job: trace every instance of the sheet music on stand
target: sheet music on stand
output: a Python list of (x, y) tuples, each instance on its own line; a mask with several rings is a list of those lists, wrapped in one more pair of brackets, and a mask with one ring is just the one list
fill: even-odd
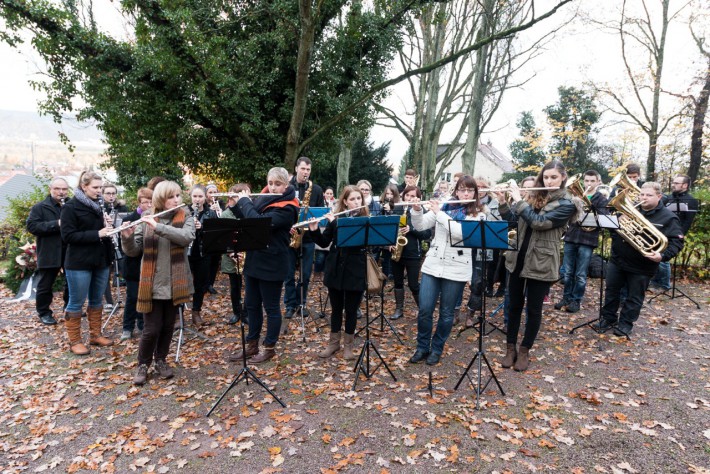
[(619, 222), (618, 217), (614, 215), (597, 214), (590, 211), (585, 214), (579, 225), (583, 227), (590, 227), (610, 229), (619, 229)]
[(694, 210), (689, 209), (687, 202), (671, 201), (666, 204), (666, 208), (675, 213), (695, 213), (700, 211)]
[[(332, 210), (328, 207), (302, 207), (299, 212), (299, 216), (297, 222), (298, 223), (304, 222), (313, 219), (320, 218), (324, 216)], [(319, 227), (324, 227), (329, 223), (325, 219), (319, 222)]]

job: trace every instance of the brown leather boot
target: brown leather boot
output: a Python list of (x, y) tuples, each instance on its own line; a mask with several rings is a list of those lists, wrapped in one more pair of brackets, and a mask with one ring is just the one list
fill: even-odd
[(204, 323), (201, 317), (201, 311), (197, 310), (192, 310), (191, 315), (192, 313), (192, 322), (194, 326), (198, 329), (204, 325)]
[(77, 312), (65, 312), (65, 325), (70, 345), (71, 352), (76, 355), (86, 355), (90, 353), (90, 349), (85, 346), (82, 342), (81, 331), (81, 323), (82, 311)]
[(354, 339), (354, 334), (349, 334), (345, 333), (344, 338), (344, 348), (343, 359), (348, 360), (353, 360), (357, 358), (353, 351)]
[[(251, 358), (259, 353), (259, 340), (246, 340), (246, 355), (247, 359)], [(233, 354), (229, 357), (229, 361), (235, 362), (243, 360), (243, 351), (239, 351), (238, 353)]]
[(507, 343), (506, 346), (506, 353), (504, 357), (501, 362), (502, 368), (509, 368), (513, 366), (516, 360), (517, 353), (516, 348), (516, 344)]
[(263, 345), (263, 351), (256, 355), (250, 361), (255, 364), (265, 363), (271, 359), (275, 356), (275, 345)]
[(103, 309), (102, 307), (87, 308), (87, 318), (89, 322), (90, 341), (90, 345), (96, 345), (104, 347), (113, 345), (113, 341), (101, 335), (101, 320)]
[(530, 361), (529, 358), (529, 348), (522, 346), (520, 346), (518, 353), (517, 359), (514, 366), (514, 371), (525, 371), (529, 366)]
[(323, 358), (328, 358), (332, 357), (335, 353), (341, 349), (340, 344), (341, 332), (330, 332), (329, 342), (325, 349), (318, 354), (318, 357)]

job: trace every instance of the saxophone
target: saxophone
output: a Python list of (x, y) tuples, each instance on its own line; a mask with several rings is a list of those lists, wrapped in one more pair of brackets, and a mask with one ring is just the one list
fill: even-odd
[[(294, 249), (301, 247), (301, 245), (305, 228), (297, 228), (292, 236), (290, 241), (289, 246)], [(304, 216), (307, 214), (311, 195), (313, 187), (311, 179), (308, 182), (308, 188), (305, 193), (304, 197), (301, 201), (304, 207)]]
[[(395, 248), (391, 256), (391, 260), (397, 262), (400, 260), (404, 249), (408, 243), (408, 240), (405, 235), (399, 234), (397, 238)], [(407, 220), (406, 209), (400, 218), (399, 225), (401, 229), (407, 225)]]
[(614, 208), (626, 218), (619, 220), (619, 228), (617, 232), (622, 238), (644, 256), (651, 256), (654, 251), (661, 253), (668, 247), (668, 240), (665, 235), (661, 232), (640, 213), (629, 199), (629, 189), (623, 189), (614, 198), (609, 201), (608, 205)]

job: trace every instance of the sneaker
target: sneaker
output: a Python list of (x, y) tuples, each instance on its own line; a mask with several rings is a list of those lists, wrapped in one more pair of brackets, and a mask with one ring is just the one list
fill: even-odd
[(56, 325), (58, 321), (54, 318), (52, 314), (46, 314), (39, 317), (39, 318), (42, 323), (46, 325)]
[(440, 360), (440, 355), (435, 353), (431, 353), (427, 358), (425, 363), (430, 366), (432, 366), (438, 364)]
[(624, 337), (631, 338), (629, 337), (632, 331), (632, 325), (627, 323), (620, 322), (614, 329), (613, 334), (618, 337)]
[(547, 295), (544, 297), (543, 304), (551, 304), (551, 301), (548, 295)]
[(412, 357), (409, 359), (409, 363), (416, 364), (421, 362), (422, 361), (426, 360), (430, 353), (417, 349)]
[(123, 330), (122, 335), (121, 333), (120, 341), (123, 341), (128, 340), (132, 338), (132, 331), (128, 330)]
[(580, 311), (580, 304), (579, 302), (573, 301), (568, 304), (566, 308), (566, 312), (571, 313), (576, 313)]
[(147, 380), (148, 366), (144, 364), (140, 364), (137, 368), (136, 372), (134, 376), (133, 381), (134, 385), (138, 385), (140, 386), (145, 384)]
[(289, 319), (293, 318), (295, 311), (293, 308), (287, 308), (285, 314), (284, 313), (284, 318)]
[(601, 332), (605, 332), (612, 328), (616, 323), (616, 321), (612, 321), (607, 319), (602, 318), (599, 322), (593, 325), (593, 329), (594, 329)]
[(155, 365), (156, 368), (160, 377), (164, 379), (171, 379), (174, 375), (172, 368), (169, 366), (165, 360), (156, 360)]
[(569, 301), (564, 298), (554, 305), (554, 308), (557, 310), (561, 310), (561, 309), (569, 304)]
[(113, 310), (114, 305), (110, 303), (106, 303), (103, 308), (105, 309), (103, 310)]

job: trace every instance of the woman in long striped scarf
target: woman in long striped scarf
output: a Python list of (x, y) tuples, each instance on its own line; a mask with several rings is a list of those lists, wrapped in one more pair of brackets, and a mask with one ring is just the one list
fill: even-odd
[(121, 232), (123, 248), (127, 255), (136, 256), (143, 252), (138, 293), (137, 311), (144, 314), (144, 329), (139, 343), (138, 356), (138, 366), (133, 382), (137, 385), (143, 385), (146, 381), (149, 368), (154, 359), (159, 376), (165, 379), (173, 377), (173, 372), (166, 362), (179, 305), (188, 302), (194, 290), (187, 257), (188, 246), (195, 239), (195, 223), (183, 207), (156, 218), (151, 215), (174, 208), (181, 204), (182, 190), (177, 183), (170, 181), (163, 181), (156, 186), (152, 199), (153, 205), (152, 212), (144, 213), (141, 219), (145, 222)]
[[(414, 201), (410, 218), (414, 228), (419, 231), (435, 228), (434, 236), (422, 267), (422, 277), (419, 295), (419, 303), (417, 345), (416, 351), (408, 362), (418, 363), (425, 359), (428, 365), (434, 365), (438, 363), (453, 325), (455, 305), (472, 274), (472, 254), (471, 249), (452, 247), (450, 241), (460, 241), (462, 237), (462, 227), (455, 221), (466, 220), (485, 220), (485, 215), (482, 211), (478, 195), (478, 188), (474, 178), (464, 175), (457, 183), (453, 195), (456, 200), (471, 200), (471, 203), (453, 204), (430, 201), (429, 212), (424, 214), (421, 205)], [(439, 315), (436, 330), (432, 337), (433, 321), (433, 313), (438, 300), (440, 300)]]

